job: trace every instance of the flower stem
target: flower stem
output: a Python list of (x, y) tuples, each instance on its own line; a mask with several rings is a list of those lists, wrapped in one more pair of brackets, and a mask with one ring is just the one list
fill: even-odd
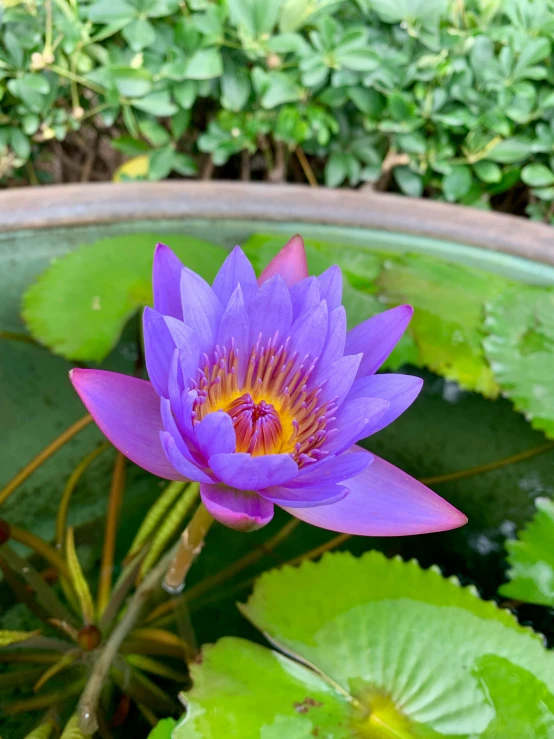
[(179, 544), (176, 544), (147, 575), (133, 595), (123, 616), (110, 636), (104, 647), (100, 651), (91, 674), (79, 701), (79, 720), (81, 731), (87, 734), (92, 734), (98, 729), (97, 710), (100, 695), (109, 671), (122, 643), (137, 621), (146, 602), (159, 585), (166, 570), (176, 553)]
[(165, 575), (164, 584), (165, 590), (171, 593), (178, 593), (182, 591), (186, 576), (193, 562), (200, 552), (203, 546), (205, 537), (214, 520), (203, 504), (201, 503), (196, 510), (192, 518), (181, 536), (176, 553)]
[(41, 538), (25, 530), (10, 524), (10, 539), (28, 547), (41, 556), (58, 571), (59, 575), (70, 579), (69, 571), (66, 563), (52, 547)]
[(98, 615), (102, 615), (109, 601), (111, 592), (116, 533), (124, 490), (126, 471), (126, 459), (119, 451), (116, 456), (109, 495), (109, 500), (101, 564), (97, 603)]
[(0, 505), (2, 505), (19, 486), (26, 480), (46, 461), (66, 443), (84, 428), (93, 420), (91, 415), (87, 414), (82, 418), (67, 429), (44, 449), (19, 472), (15, 476), (0, 492)]
[(308, 181), (311, 187), (318, 187), (318, 183), (311, 166), (304, 152), (300, 146), (298, 146), (295, 151), (295, 152)]

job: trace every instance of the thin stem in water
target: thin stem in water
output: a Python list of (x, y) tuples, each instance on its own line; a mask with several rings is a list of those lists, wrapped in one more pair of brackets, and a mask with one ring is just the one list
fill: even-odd
[(109, 500), (100, 572), (100, 577), (97, 602), (98, 615), (102, 615), (109, 601), (111, 592), (117, 527), (124, 490), (126, 471), (126, 457), (119, 451), (116, 456), (109, 495)]
[(19, 472), (15, 476), (0, 492), (0, 505), (2, 505), (19, 486), (26, 480), (45, 462), (56, 452), (85, 427), (93, 421), (92, 416), (88, 414), (82, 418), (67, 429), (44, 449)]
[(193, 562), (200, 552), (204, 543), (205, 537), (214, 520), (203, 504), (200, 504), (181, 536), (176, 553), (167, 571), (164, 581), (164, 588), (172, 594), (182, 592), (186, 576)]

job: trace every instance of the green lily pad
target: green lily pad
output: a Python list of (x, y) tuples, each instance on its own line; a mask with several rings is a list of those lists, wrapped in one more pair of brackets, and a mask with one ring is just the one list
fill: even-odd
[[(163, 241), (163, 234), (138, 234), (104, 239), (82, 247), (53, 263), (27, 291), (23, 299), (23, 316), (32, 335), (54, 352), (68, 359), (100, 362), (116, 344), (126, 322), (139, 308), (152, 303), (151, 271), (154, 248), (158, 241)], [(223, 249), (200, 239), (172, 234), (167, 237), (169, 244), (186, 265), (207, 279), (212, 280), (227, 254)]]
[(172, 739), (247, 739), (287, 737), (308, 737), (390, 739), (487, 738), (512, 736), (500, 730), (516, 715), (516, 725), (527, 728), (516, 736), (543, 737), (542, 730), (554, 721), (554, 656), (543, 648), (540, 636), (519, 625), (512, 614), (480, 599), (472, 588), (462, 588), (455, 579), (445, 580), (437, 569), (423, 570), (416, 563), (386, 559), (381, 553), (371, 552), (357, 559), (347, 552), (325, 556), (319, 563), (305, 562), (298, 568), (287, 567), (264, 574), (258, 581), (253, 594), (241, 611), (288, 657), (238, 639), (224, 639), (203, 651), (203, 663), (192, 668), (194, 688), (185, 696), (189, 711), (173, 733)]
[(448, 379), (456, 380), (462, 388), (477, 391), (487, 397), (494, 398), (498, 393), (498, 388), (483, 351), (482, 342), (485, 336), (483, 325), (485, 314), (484, 305), (512, 284), (500, 277), (422, 255), (406, 255), (396, 260), (387, 262), (379, 278), (379, 286), (385, 299), (394, 304), (408, 302), (416, 309), (410, 326), (421, 355), (423, 364)]
[(174, 719), (169, 718), (161, 720), (157, 723), (155, 727), (149, 735), (149, 739), (171, 739), (173, 729), (176, 727), (177, 723)]
[(501, 586), (500, 593), (504, 596), (530, 603), (549, 606), (554, 606), (554, 548), (552, 543), (554, 539), (554, 501), (546, 498), (538, 498), (535, 502), (537, 509), (535, 516), (519, 534), (517, 540), (507, 542), (508, 556), (510, 567), (508, 574), (509, 582)]
[(487, 305), (487, 316), (485, 325), (489, 335), (484, 342), (485, 352), (495, 377), (502, 390), (513, 402), (517, 410), (523, 412), (534, 428), (544, 431), (549, 438), (554, 438), (554, 290), (518, 286), (499, 295)]

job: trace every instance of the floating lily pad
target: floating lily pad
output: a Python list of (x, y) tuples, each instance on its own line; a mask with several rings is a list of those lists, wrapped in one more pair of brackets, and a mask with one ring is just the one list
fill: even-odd
[[(152, 302), (151, 274), (153, 254), (156, 243), (164, 240), (164, 234), (138, 234), (104, 239), (78, 249), (52, 264), (26, 292), (23, 301), (23, 316), (33, 336), (55, 353), (72, 360), (100, 362), (115, 345), (126, 322), (140, 308)], [(172, 234), (165, 237), (169, 244), (186, 265), (209, 280), (213, 279), (226, 254), (223, 249), (200, 239)]]
[(544, 650), (539, 636), (520, 626), (510, 613), (480, 599), (474, 591), (442, 577), (437, 569), (423, 570), (414, 562), (390, 561), (375, 551), (356, 559), (349, 553), (327, 555), (318, 563), (306, 562), (299, 568), (284, 567), (261, 576), (243, 612), (285, 656), (238, 639), (224, 639), (203, 651), (203, 663), (192, 667), (194, 688), (185, 697), (189, 711), (173, 733), (173, 739), (276, 739), (280, 737), (345, 737), (437, 739), (444, 736), (469, 738), (511, 736), (501, 731), (513, 714), (525, 732), (516, 736), (547, 737), (542, 731), (554, 721), (554, 655)]
[(500, 587), (500, 593), (507, 597), (530, 603), (554, 607), (554, 501), (546, 498), (539, 498), (535, 502), (538, 510), (531, 521), (518, 535), (517, 540), (507, 542), (508, 558), (511, 567), (508, 574), (510, 581)]
[(485, 325), (489, 335), (484, 342), (485, 351), (496, 380), (505, 394), (512, 400), (517, 410), (523, 412), (534, 428), (544, 431), (549, 438), (554, 438), (554, 290), (524, 286), (518, 286), (499, 295), (487, 305), (487, 316)]
[(456, 380), (463, 389), (475, 390), (492, 399), (498, 394), (498, 388), (483, 351), (485, 303), (493, 299), (513, 284), (502, 278), (430, 257), (419, 255), (407, 255), (396, 259), (387, 261), (379, 278), (379, 285), (383, 298), (395, 305), (404, 302), (412, 304), (415, 310), (411, 328), (424, 365), (448, 379)]

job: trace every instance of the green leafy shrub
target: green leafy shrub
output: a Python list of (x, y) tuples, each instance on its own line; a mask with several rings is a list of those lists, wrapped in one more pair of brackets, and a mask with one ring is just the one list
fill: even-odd
[[(53, 139), (62, 142), (90, 123), (113, 138), (113, 146), (125, 155), (149, 157), (142, 176), (157, 180), (174, 173), (186, 176), (196, 174), (202, 153), (210, 156), (214, 166), (224, 166), (241, 152), (258, 157), (266, 177), (275, 180), (307, 175), (331, 186), (368, 182), (378, 187), (485, 207), (497, 205), (519, 212), (526, 203), (533, 217), (550, 217), (554, 194), (554, 76), (551, 63), (554, 28), (553, 0), (432, 0), (229, 0), (6, 0), (0, 24), (0, 176), (6, 180), (49, 150)], [(289, 162), (297, 150), (300, 162)]]

